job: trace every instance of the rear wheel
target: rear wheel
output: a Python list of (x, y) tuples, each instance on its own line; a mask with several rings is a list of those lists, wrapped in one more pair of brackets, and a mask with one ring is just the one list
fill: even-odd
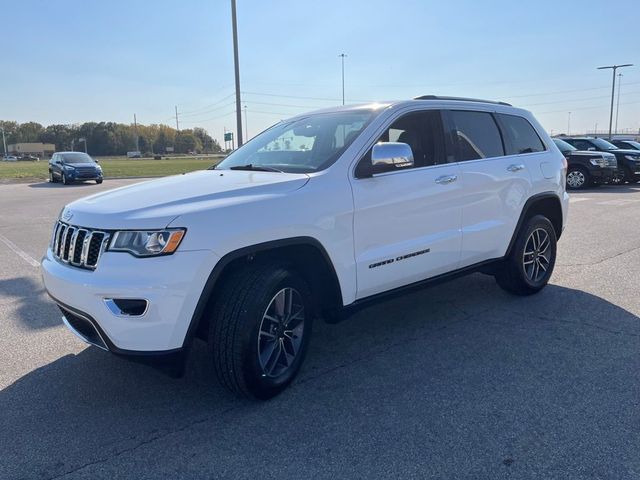
[(566, 182), (569, 189), (577, 190), (586, 188), (590, 186), (592, 182), (589, 173), (584, 169), (580, 167), (570, 167), (568, 171), (567, 176)]
[(305, 357), (311, 333), (313, 317), (313, 304), (310, 290), (304, 279), (286, 265), (278, 262), (266, 262), (261, 264), (251, 265), (234, 273), (226, 280), (215, 302), (210, 322), (209, 342), (216, 374), (221, 383), (232, 392), (249, 398), (268, 399), (282, 392), (295, 378)]
[(547, 218), (541, 215), (536, 215), (529, 219), (522, 227), (510, 252), (502, 266), (495, 275), (496, 280), (499, 286), (508, 292), (519, 295), (528, 295), (536, 293), (546, 286), (551, 276), (555, 264), (556, 254), (556, 234), (552, 224)]

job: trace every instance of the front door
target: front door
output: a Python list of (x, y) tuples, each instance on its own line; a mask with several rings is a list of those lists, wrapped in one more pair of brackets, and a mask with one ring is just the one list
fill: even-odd
[(457, 268), (461, 249), (461, 185), (458, 164), (448, 162), (440, 111), (429, 110), (409, 113), (392, 122), (378, 141), (406, 142), (413, 149), (414, 167), (404, 168), (391, 167), (386, 171), (371, 171), (369, 175), (363, 174), (371, 164), (370, 151), (361, 161), (352, 180), (354, 203), (354, 246), (357, 269), (357, 298), (362, 298), (451, 271)]

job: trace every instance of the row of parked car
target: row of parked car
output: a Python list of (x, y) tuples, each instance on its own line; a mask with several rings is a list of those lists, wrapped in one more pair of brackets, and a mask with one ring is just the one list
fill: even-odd
[(6, 154), (2, 158), (3, 161), (39, 161), (39, 157), (32, 155), (28, 155), (24, 154), (20, 156)]
[(568, 161), (567, 182), (567, 188), (577, 190), (607, 183), (613, 184), (636, 183), (640, 181), (640, 142), (629, 140), (613, 140), (609, 141), (596, 137), (573, 137), (563, 136), (552, 139)]

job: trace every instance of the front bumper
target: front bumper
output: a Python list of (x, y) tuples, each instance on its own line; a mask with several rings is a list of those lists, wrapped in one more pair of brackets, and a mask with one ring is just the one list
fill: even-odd
[[(74, 267), (58, 262), (49, 248), (41, 263), (44, 285), (48, 292), (60, 307), (71, 329), (83, 339), (118, 354), (133, 355), (175, 351), (182, 348), (200, 295), (209, 275), (219, 258), (210, 251), (196, 251), (178, 252), (173, 255), (154, 258), (137, 258), (127, 253), (115, 252), (104, 252), (96, 269), (92, 271)], [(113, 299), (144, 299), (148, 301), (148, 308), (141, 316), (117, 316), (104, 300)], [(91, 336), (90, 325), (96, 330), (97, 336)], [(82, 325), (89, 330), (83, 332)]]
[(618, 172), (617, 168), (602, 168), (598, 169), (593, 169), (589, 172), (594, 183), (608, 183), (612, 181), (616, 176)]

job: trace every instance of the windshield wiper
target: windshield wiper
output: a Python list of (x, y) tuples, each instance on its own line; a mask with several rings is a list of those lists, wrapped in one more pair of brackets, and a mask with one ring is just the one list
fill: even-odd
[(281, 170), (277, 169), (273, 167), (261, 165), (245, 164), (247, 165), (242, 165), (229, 167), (230, 170), (242, 170), (259, 171), (272, 172), (285, 173)]

